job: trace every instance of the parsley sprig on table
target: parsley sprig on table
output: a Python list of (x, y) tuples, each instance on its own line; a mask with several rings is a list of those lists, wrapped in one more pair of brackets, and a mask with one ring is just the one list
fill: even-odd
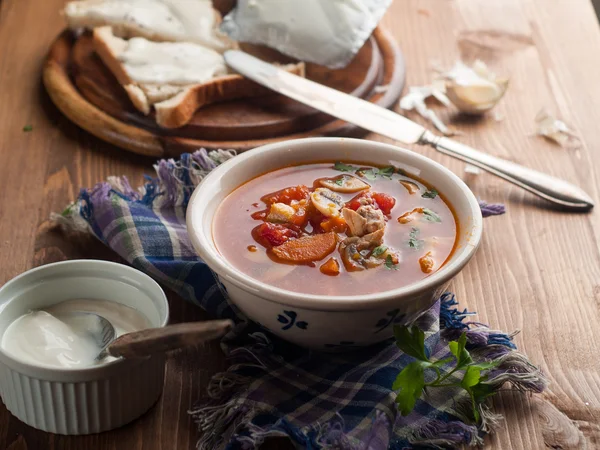
[[(488, 375), (482, 373), (496, 366), (495, 362), (476, 363), (466, 349), (466, 334), (462, 333), (458, 341), (452, 341), (448, 343), (449, 350), (453, 356), (435, 362), (430, 360), (424, 345), (424, 332), (417, 327), (395, 326), (394, 331), (397, 347), (406, 354), (416, 359), (405, 367), (399, 374), (393, 384), (392, 389), (398, 391), (396, 402), (402, 415), (406, 416), (414, 409), (416, 402), (421, 396), (424, 390), (428, 388), (458, 387), (464, 389), (469, 395), (471, 399), (473, 415), (476, 422), (480, 421), (479, 405), (487, 398), (495, 393), (494, 388), (486, 383)], [(425, 371), (432, 371), (437, 375), (435, 379), (429, 382), (425, 381)], [(454, 366), (444, 374), (441, 369), (454, 360)], [(461, 381), (456, 381), (458, 377)]]

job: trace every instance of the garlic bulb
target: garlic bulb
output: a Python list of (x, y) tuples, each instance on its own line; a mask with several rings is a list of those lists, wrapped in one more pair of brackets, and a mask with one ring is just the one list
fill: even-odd
[(481, 61), (477, 60), (470, 68), (460, 61), (456, 63), (453, 69), (441, 75), (446, 81), (445, 86), (447, 98), (462, 112), (473, 114), (480, 114), (493, 108), (503, 96), (508, 86), (508, 79), (498, 77), (488, 69), (488, 67)]

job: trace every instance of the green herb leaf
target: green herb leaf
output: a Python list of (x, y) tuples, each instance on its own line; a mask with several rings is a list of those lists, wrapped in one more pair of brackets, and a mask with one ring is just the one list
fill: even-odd
[(439, 194), (437, 190), (435, 188), (431, 188), (422, 194), (422, 198), (426, 198), (433, 199)]
[(395, 168), (392, 166), (387, 166), (381, 169), (375, 168), (370, 168), (368, 169), (360, 168), (356, 170), (356, 174), (360, 176), (364, 177), (370, 181), (375, 181), (378, 176), (389, 179), (391, 179), (393, 174), (395, 173)]
[(343, 186), (344, 182), (344, 179), (342, 178), (335, 180), (335, 184), (341, 186)]
[(467, 390), (472, 387), (476, 385), (480, 382), (481, 374), (481, 369), (475, 366), (468, 366), (465, 371), (463, 378), (460, 385)]
[(467, 341), (465, 333), (462, 333), (458, 341), (452, 341), (448, 343), (449, 349), (451, 353), (455, 356), (456, 360), (456, 364), (457, 370), (461, 368), (474, 362), (469, 353), (466, 349), (466, 343)]
[(423, 208), (423, 217), (426, 221), (440, 223), (441, 219), (439, 215), (433, 211), (427, 208)]
[(357, 170), (357, 167), (343, 163), (338, 161), (339, 162), (335, 162), (334, 167), (334, 169), (340, 171), (344, 172), (348, 172)]
[(380, 245), (373, 250), (372, 255), (373, 257), (377, 257), (381, 255), (387, 251), (388, 247), (384, 245)]
[(395, 172), (395, 168), (392, 166), (387, 166), (378, 170), (378, 175), (379, 175), (386, 178), (391, 179), (392, 176)]
[(444, 366), (449, 363), (456, 360), (454, 359), (456, 358), (450, 357), (444, 359), (436, 361), (437, 362), (432, 363), (432, 366), (438, 367), (439, 368)]
[(425, 384), (424, 375), (425, 364), (421, 361), (414, 361), (406, 366), (399, 374), (393, 384), (392, 390), (399, 390), (396, 398), (396, 402), (401, 413), (404, 416), (408, 415), (413, 410), (417, 400), (421, 395)]
[(31, 125), (25, 125), (23, 128), (23, 132), (29, 132), (33, 130), (33, 126)]
[(412, 227), (410, 234), (409, 232), (409, 237), (408, 246), (413, 249), (417, 250), (422, 248), (424, 244), (424, 240), (418, 238), (420, 231), (418, 228)]
[(404, 326), (394, 326), (394, 334), (396, 341), (396, 345), (400, 350), (406, 354), (422, 361), (430, 361), (425, 351), (424, 338), (424, 332), (417, 326), (408, 327)]
[(369, 180), (372, 181), (376, 180), (377, 176), (377, 172), (375, 170), (377, 169), (369, 169), (363, 170), (361, 169), (357, 171), (357, 174), (359, 174), (363, 176)]
[[(394, 333), (397, 347), (408, 355), (418, 359), (406, 366), (399, 374), (393, 384), (392, 389), (398, 392), (396, 402), (402, 415), (406, 415), (411, 412), (425, 387), (454, 387), (463, 388), (470, 396), (473, 415), (476, 422), (480, 422), (480, 405), (489, 397), (495, 394), (496, 388), (486, 383), (489, 375), (481, 373), (498, 365), (496, 361), (475, 363), (466, 348), (466, 333), (462, 333), (459, 339), (448, 343), (449, 351), (455, 356), (433, 362), (429, 360), (425, 350), (424, 339), (424, 332), (417, 327), (395, 326)], [(426, 369), (434, 370), (437, 376), (433, 381), (425, 382)], [(456, 361), (454, 367), (447, 367), (452, 361)], [(462, 377), (458, 376), (458, 370), (464, 370)], [(444, 375), (440, 369), (444, 369), (447, 371)]]
[(396, 264), (394, 264), (393, 260), (392, 255), (388, 254), (385, 261), (385, 267), (390, 270), (398, 270), (398, 268)]
[(72, 213), (75, 208), (75, 203), (71, 203), (73, 204), (69, 204), (61, 213), (61, 216), (66, 217), (72, 216), (71, 215)]
[(486, 399), (492, 396), (496, 393), (496, 389), (492, 385), (486, 384), (484, 378), (487, 379), (487, 375), (486, 377), (482, 377), (479, 383), (469, 388), (468, 390), (471, 395), (474, 402), (478, 404), (483, 402)]
[(499, 362), (497, 361), (490, 361), (486, 362), (478, 363), (473, 363), (472, 365), (477, 367), (483, 371), (483, 370), (487, 370), (495, 367), (498, 366)]
[[(469, 394), (471, 398), (473, 416), (476, 422), (479, 422), (481, 417), (480, 418), (479, 406), (488, 398), (494, 395), (497, 392), (493, 386), (483, 383), (487, 379), (487, 375), (486, 377), (481, 377), (476, 384), (468, 387), (463, 387)], [(470, 376), (466, 384), (474, 382), (474, 375), (470, 375)]]

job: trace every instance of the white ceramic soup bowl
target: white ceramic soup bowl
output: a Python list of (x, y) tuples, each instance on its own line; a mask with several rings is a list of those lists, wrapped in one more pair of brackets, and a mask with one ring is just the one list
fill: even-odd
[[(160, 355), (134, 360), (119, 359), (100, 365), (83, 368), (58, 368), (41, 364), (32, 364), (8, 354), (0, 347), (0, 395), (8, 410), (25, 423), (37, 429), (59, 434), (74, 435), (97, 433), (119, 427), (139, 417), (157, 401), (163, 389), (165, 357)], [(138, 270), (117, 263), (89, 260), (75, 260), (46, 265), (28, 271), (8, 282), (0, 290), (0, 337), (14, 320), (30, 310), (46, 307), (66, 300), (77, 299), (108, 300), (134, 308), (145, 316), (153, 328), (167, 325), (169, 312), (165, 294), (156, 282)]]
[[(266, 145), (239, 155), (213, 170), (196, 189), (190, 201), (187, 212), (188, 233), (198, 254), (216, 274), (234, 304), (248, 317), (284, 339), (303, 346), (326, 351), (369, 345), (390, 338), (393, 334), (393, 326), (411, 323), (430, 307), (443, 292), (447, 284), (467, 263), (478, 247), (482, 232), (482, 218), (479, 205), (472, 192), (457, 176), (441, 165), (414, 152), (394, 146), (372, 141), (342, 138), (309, 138)], [(280, 289), (250, 277), (237, 269), (220, 254), (213, 239), (212, 227), (215, 214), (223, 199), (243, 183), (265, 173), (288, 166), (316, 161), (362, 162), (378, 166), (395, 166), (427, 182), (440, 191), (456, 213), (459, 225), (457, 246), (450, 258), (440, 269), (423, 280), (391, 290), (364, 295), (348, 296), (334, 296), (312, 295)], [(315, 283), (328, 283), (327, 277), (315, 277)]]

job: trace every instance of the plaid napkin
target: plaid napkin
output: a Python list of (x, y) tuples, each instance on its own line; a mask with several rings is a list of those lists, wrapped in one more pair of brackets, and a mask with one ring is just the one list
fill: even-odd
[[(155, 165), (158, 178), (148, 178), (147, 184), (137, 191), (132, 189), (126, 178), (112, 177), (91, 189), (82, 191), (79, 198), (57, 219), (69, 227), (91, 232), (135, 267), (147, 273), (188, 300), (203, 308), (215, 317), (233, 318), (239, 325), (222, 343), (232, 364), (226, 372), (215, 375), (208, 387), (208, 400), (191, 411), (200, 429), (198, 449), (256, 449), (266, 438), (287, 436), (298, 448), (317, 449), (368, 450), (401, 449), (423, 446), (443, 447), (481, 444), (484, 434), (497, 425), (499, 418), (487, 405), (481, 406), (481, 423), (473, 423), (470, 402), (465, 394), (453, 388), (430, 389), (418, 402), (412, 413), (404, 418), (397, 411), (392, 384), (399, 371), (413, 360), (390, 342), (352, 352), (325, 355), (300, 348), (276, 338), (257, 325), (244, 319), (228, 300), (208, 268), (196, 255), (186, 234), (185, 213), (188, 200), (194, 188), (203, 177), (218, 164), (234, 156), (232, 151), (200, 152), (184, 154), (179, 161), (163, 160)], [(458, 338), (463, 331), (467, 334), (468, 348), (475, 360), (495, 360), (500, 364), (491, 372), (488, 383), (498, 390), (507, 382), (515, 389), (541, 392), (547, 383), (541, 373), (516, 351), (510, 335), (489, 329), (481, 323), (465, 321), (472, 313), (456, 309), (457, 302), (452, 294), (446, 293), (417, 322), (425, 332), (427, 349), (433, 360), (449, 357), (447, 342)], [(505, 212), (502, 206), (481, 204), (486, 216)]]

